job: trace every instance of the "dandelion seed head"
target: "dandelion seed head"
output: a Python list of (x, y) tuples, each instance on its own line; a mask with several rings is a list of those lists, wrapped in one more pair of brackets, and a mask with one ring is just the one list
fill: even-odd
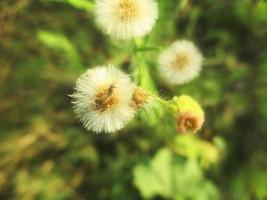
[(97, 23), (104, 32), (108, 34), (117, 39), (130, 39), (134, 37), (140, 37), (145, 35), (151, 31), (154, 25), (158, 15), (158, 11), (157, 4), (155, 0), (96, 0), (96, 6), (95, 10), (96, 20)]
[(98, 133), (103, 132), (113, 132), (119, 130), (125, 126), (134, 116), (135, 110), (130, 106), (134, 89), (133, 85), (128, 75), (127, 75), (118, 69), (110, 65), (111, 66), (106, 67), (104, 66), (100, 67), (96, 67), (88, 70), (83, 74), (81, 76), (76, 83), (75, 92), (72, 96), (73, 98), (74, 109), (77, 116), (83, 124), (87, 130), (91, 130)]
[(195, 45), (191, 41), (185, 40), (180, 40), (173, 43), (170, 47), (163, 51), (159, 57), (158, 64), (159, 62), (158, 69), (160, 75), (167, 83), (175, 85), (183, 84), (188, 82), (195, 78), (199, 73), (201, 69), (201, 65), (202, 63), (203, 57)]
[(136, 18), (137, 18), (139, 13), (138, 10), (140, 9), (137, 4), (133, 2), (135, 0), (123, 0), (118, 3), (117, 13), (118, 11), (117, 15), (116, 15), (121, 22), (126, 22), (124, 23), (130, 22)]
[(173, 59), (172, 67), (178, 70), (184, 70), (190, 63), (190, 59), (188, 55), (189, 54), (183, 53), (179, 53), (181, 54), (177, 54), (174, 60)]

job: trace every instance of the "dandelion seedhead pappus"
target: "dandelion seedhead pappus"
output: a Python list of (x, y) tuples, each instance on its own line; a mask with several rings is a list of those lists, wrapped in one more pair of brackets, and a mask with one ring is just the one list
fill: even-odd
[(190, 81), (196, 77), (199, 73), (201, 69), (201, 65), (202, 63), (203, 57), (200, 52), (195, 45), (191, 41), (183, 40), (178, 40), (160, 54), (158, 62), (159, 63), (158, 68), (160, 75), (164, 80), (165, 82), (173, 85), (177, 85), (186, 83)]
[(110, 35), (114, 38), (119, 39), (128, 40), (135, 37), (141, 37), (149, 33), (152, 29), (155, 23), (158, 16), (158, 11), (157, 4), (155, 0), (96, 0), (96, 6), (95, 10), (96, 22), (103, 31), (105, 33)]
[(133, 117), (135, 112), (134, 108), (131, 107), (132, 97), (134, 90), (133, 84), (132, 84), (129, 76), (118, 69), (110, 65), (111, 66), (107, 66), (96, 67), (92, 69), (87, 70), (78, 80), (76, 84), (75, 93), (72, 95), (75, 112), (77, 116), (82, 122), (87, 129), (97, 132), (113, 132), (118, 130), (125, 126)]

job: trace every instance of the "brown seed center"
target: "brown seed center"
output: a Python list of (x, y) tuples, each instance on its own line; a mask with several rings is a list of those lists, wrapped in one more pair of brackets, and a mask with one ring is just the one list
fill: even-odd
[(118, 7), (118, 11), (117, 15), (119, 20), (123, 22), (127, 22), (131, 21), (137, 17), (138, 15), (138, 6), (135, 0), (120, 0)]
[(188, 132), (192, 133), (196, 133), (201, 127), (203, 123), (200, 117), (193, 113), (187, 112), (183, 113), (181, 113), (177, 119), (177, 128), (180, 133), (188, 133)]
[(105, 87), (99, 90), (99, 91), (96, 95), (94, 103), (95, 103), (95, 109), (98, 111), (103, 112), (112, 108), (118, 104), (119, 102), (118, 98), (114, 90), (115, 88), (114, 84), (112, 84), (108, 87)]
[(172, 66), (177, 69), (180, 70), (182, 70), (186, 68), (186, 67), (189, 63), (189, 59), (187, 54), (178, 53), (180, 54), (176, 55), (176, 57), (174, 61), (172, 62)]

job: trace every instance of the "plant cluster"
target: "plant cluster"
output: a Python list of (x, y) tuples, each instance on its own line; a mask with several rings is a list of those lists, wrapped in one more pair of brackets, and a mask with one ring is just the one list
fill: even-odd
[[(161, 97), (155, 89), (153, 78), (148, 68), (148, 61), (144, 57), (143, 53), (147, 50), (154, 50), (156, 47), (149, 48), (149, 37), (147, 36), (152, 29), (158, 18), (158, 3), (154, 0), (96, 0), (94, 7), (96, 21), (99, 27), (116, 42), (121, 42), (130, 41), (134, 55), (132, 63), (132, 72), (133, 82), (128, 75), (111, 65), (91, 68), (81, 75), (76, 84), (75, 93), (72, 95), (75, 112), (77, 116), (88, 130), (92, 130), (96, 132), (113, 132), (121, 129), (133, 118), (135, 113), (146, 109), (147, 115), (157, 115), (157, 119), (166, 118), (171, 118), (171, 120), (179, 133), (195, 133), (200, 130), (204, 122), (204, 113), (201, 107), (191, 97), (187, 96), (174, 97), (172, 100), (168, 101)], [(163, 80), (168, 84), (175, 85), (180, 85), (188, 82), (195, 78), (200, 72), (203, 58), (200, 52), (193, 42), (186, 40), (177, 40), (166, 49), (161, 52), (158, 59), (158, 71)], [(164, 110), (164, 112), (155, 112), (155, 110)]]

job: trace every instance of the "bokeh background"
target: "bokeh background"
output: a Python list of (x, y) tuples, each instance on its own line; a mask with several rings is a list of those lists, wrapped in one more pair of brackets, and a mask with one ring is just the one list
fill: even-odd
[(211, 199), (240, 200), (267, 200), (267, 25), (267, 2), (263, 0), (158, 0), (160, 9), (160, 17), (148, 39), (153, 46), (166, 47), (175, 40), (184, 38), (192, 40), (199, 46), (206, 59), (200, 76), (190, 83), (176, 88), (166, 86), (158, 78), (155, 59), (159, 52), (145, 52), (152, 76), (161, 94), (169, 98), (175, 95), (188, 94), (198, 100), (206, 112), (206, 121), (204, 127), (197, 136), (182, 136), (162, 122), (151, 125), (138, 117), (123, 130), (114, 134), (95, 134), (86, 131), (74, 116), (70, 96), (77, 77), (89, 67), (101, 64), (113, 63), (122, 67), (124, 71), (131, 73), (131, 43), (116, 42), (106, 36), (96, 27), (90, 2), (86, 0), (0, 0), (0, 199), (42, 200), (85, 199), (111, 199), (117, 200), (146, 199), (207, 200)]

